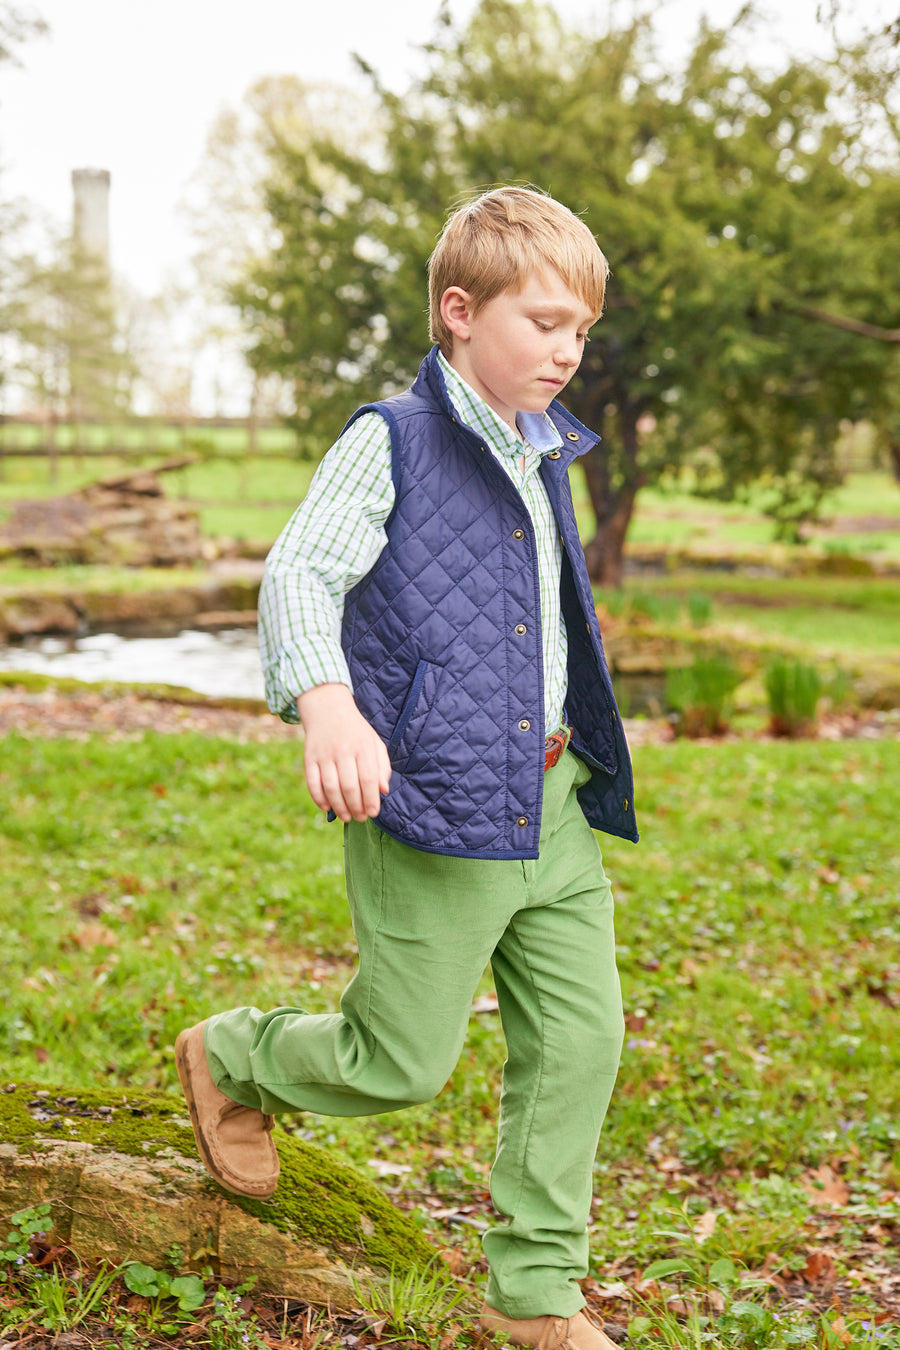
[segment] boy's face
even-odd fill
[[[531,273],[520,291],[502,291],[473,314],[469,292],[453,286],[443,294],[441,311],[454,339],[449,363],[513,430],[517,411],[543,412],[554,397],[558,396],[580,366],[588,329],[597,317],[573,291],[553,268]]]

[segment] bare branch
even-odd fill
[[[884,342],[900,343],[900,329],[887,329],[867,322],[833,314],[809,307],[797,307],[796,312],[804,316],[862,336]]]

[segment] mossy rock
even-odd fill
[[[435,1254],[415,1225],[366,1178],[325,1151],[277,1128],[275,1135],[282,1166],[278,1190],[268,1203],[230,1195],[208,1177],[197,1157],[187,1113],[180,1099],[156,1092],[47,1091],[30,1084],[10,1085],[0,1091],[0,1237],[3,1219],[27,1207],[49,1201],[56,1240],[70,1245],[85,1263],[137,1261],[160,1268],[170,1247],[181,1246],[195,1271],[210,1266],[217,1278],[238,1282],[254,1275],[259,1289],[343,1308],[355,1303],[353,1280],[364,1286],[375,1284],[387,1270],[423,1267]]]

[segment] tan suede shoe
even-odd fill
[[[202,1160],[210,1175],[224,1188],[236,1194],[263,1199],[270,1197],[276,1189],[279,1173],[279,1160],[271,1135],[274,1119],[259,1110],[236,1103],[217,1088],[210,1075],[204,1048],[204,1022],[180,1033],[175,1044],[176,1063],[180,1080],[189,1110],[194,1136]]]
[[[616,1344],[591,1322],[584,1312],[580,1311],[570,1318],[547,1316],[523,1320],[508,1317],[484,1303],[479,1321],[482,1331],[495,1334],[513,1346],[531,1347],[535,1350],[618,1350]]]

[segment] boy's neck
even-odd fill
[[[475,396],[488,406],[491,410],[513,433],[519,441],[524,443],[525,438],[518,425],[517,421],[518,413],[514,411],[510,418],[505,417],[490,405],[472,384],[465,371],[454,361],[452,353],[448,355],[442,352],[442,357],[455,373],[467,386]],[[520,466],[524,472],[524,455],[520,462]]]

